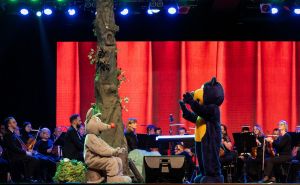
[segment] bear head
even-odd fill
[[[192,93],[194,98],[194,100],[198,101],[201,104],[209,105],[210,104],[214,104],[219,106],[223,103],[224,99],[224,91],[222,85],[218,82],[217,81],[215,77],[214,76],[211,80],[211,81],[205,83],[201,88],[196,90]]]
[[[116,126],[112,123],[111,125],[103,123],[99,117],[97,116],[101,115],[100,113],[93,115],[93,108],[90,108],[87,113],[86,115],[86,119],[85,124],[86,134],[92,134],[97,135],[97,136],[101,134],[101,132],[115,127]]]

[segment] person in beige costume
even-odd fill
[[[101,139],[100,134],[101,132],[115,127],[113,123],[110,125],[103,123],[98,116],[100,114],[92,115],[93,109],[91,108],[87,113],[85,125],[86,125],[86,136],[84,146],[84,160],[88,168],[87,175],[87,183],[99,183],[104,181],[103,173],[107,176],[107,183],[128,183],[132,182],[131,178],[127,176],[123,176],[123,169],[122,160],[117,156],[120,154],[125,152],[125,148],[119,148],[121,147],[113,148],[108,145],[105,141]]]

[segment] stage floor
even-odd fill
[[[300,184],[298,183],[225,183],[223,184],[230,185],[236,185],[240,184],[255,185],[264,184],[268,184],[281,185],[279,184],[289,185],[289,184],[291,185]],[[144,184],[151,185],[163,184],[166,185],[185,185],[182,183],[132,183],[130,184],[139,185],[146,185]],[[65,183],[68,184],[77,184],[90,185],[92,184],[82,183]],[[60,183],[37,183],[40,184],[56,184],[61,185]],[[209,183],[206,185],[214,185],[219,183]],[[32,184],[30,183],[18,183],[21,184]],[[103,184],[113,184],[111,183],[100,183]],[[120,185],[123,183],[114,183]],[[15,183],[10,183],[13,184]],[[1,182],[0,184],[2,184]],[[127,183],[126,185],[128,185]]]

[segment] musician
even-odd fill
[[[182,127],[181,126],[178,130],[178,134],[181,135],[186,135],[187,133],[187,132],[186,128]]]
[[[155,130],[155,134],[159,136],[160,135],[162,135],[162,129],[159,127],[158,126]]]
[[[181,142],[177,142],[175,146],[175,149],[174,150],[176,155],[176,146],[180,146],[185,149],[183,150],[191,157],[195,154],[193,153],[194,149],[195,148],[191,148],[191,146],[187,146],[187,143]],[[180,127],[178,130],[178,135],[188,135],[187,132],[186,128],[184,127]]]
[[[21,130],[20,131],[22,141],[23,141],[26,145],[31,137],[31,139],[35,137],[31,134],[32,128],[32,126],[30,122],[24,122]]]
[[[280,133],[280,132],[278,128],[274,128],[273,131],[273,136],[275,140],[279,137]]]
[[[266,141],[273,145],[274,148],[276,152],[276,156],[275,157],[267,158],[266,161],[266,165],[264,173],[264,177],[261,182],[275,182],[276,180],[275,176],[274,175],[274,166],[277,165],[284,163],[291,160],[291,142],[292,144],[291,136],[287,133],[288,127],[288,125],[286,121],[282,120],[279,123],[279,129],[280,133],[279,137],[275,140],[272,139],[274,138],[266,138]]]
[[[133,150],[138,148],[138,141],[136,133],[137,123],[137,119],[133,118],[129,118],[131,119],[128,119],[128,121],[125,133],[124,134],[127,141],[128,148],[128,152],[132,151]]]
[[[221,145],[220,156],[220,160],[221,164],[222,164],[226,163],[231,162],[235,159],[236,155],[233,151],[233,145],[229,136],[228,135],[227,130],[227,126],[223,124],[221,124],[221,130],[222,136]]]
[[[155,135],[155,131],[156,127],[153,125],[148,125],[146,129],[148,135]]]
[[[70,121],[71,125],[66,134],[65,137],[64,145],[63,150],[63,154],[64,158],[75,159],[81,161],[83,161],[83,149],[84,141],[80,135],[78,131],[78,128],[79,130],[81,123],[82,125],[81,119],[79,114],[74,114],[70,116]]]
[[[85,138],[86,133],[85,130],[85,125],[83,124],[81,124],[79,129],[78,130],[79,133],[83,141]]]
[[[250,127],[248,126],[242,126],[241,133],[246,133],[250,132]]]
[[[26,146],[19,136],[14,133],[14,131],[17,127],[17,123],[15,119],[13,117],[9,117],[5,119],[4,124],[6,129],[6,133],[4,137],[4,154],[3,154],[5,158],[9,162],[11,169],[10,169],[13,181],[19,181],[21,180],[20,173],[23,173],[25,176],[25,180],[29,182],[37,182],[34,178],[38,178],[39,172],[38,174],[39,161],[35,158],[31,156],[33,155],[32,151],[26,149]]]
[[[20,137],[21,137],[20,128],[18,127],[16,127],[16,130],[15,128],[14,133]]]
[[[61,135],[62,134],[62,130],[61,127],[56,127],[54,130],[54,131],[51,138],[53,141],[57,140]]]
[[[246,159],[245,161],[247,164],[247,174],[252,180],[256,181],[260,179],[261,179],[262,160],[263,158],[263,149],[264,139],[265,137],[262,128],[260,127],[261,126],[257,124],[253,126],[253,132],[255,136],[256,140],[256,147],[253,147],[251,152],[251,156]],[[265,155],[265,157],[267,153],[266,151]]]
[[[7,181],[7,174],[9,171],[8,172],[9,166],[8,162],[4,159],[3,159],[2,155],[3,151],[3,148],[0,144],[0,183],[6,183]]]
[[[40,135],[41,139],[35,144],[34,150],[35,150],[39,153],[37,156],[41,161],[41,168],[43,176],[43,180],[47,182],[51,182],[56,170],[56,161],[57,163],[59,159],[58,157],[53,155],[52,152],[53,146],[53,142],[50,138],[51,134],[51,131],[47,128],[43,128],[42,130],[41,128]]]
[[[0,127],[0,145],[3,145],[3,141],[6,130],[4,124],[1,124]]]

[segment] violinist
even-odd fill
[[[224,163],[232,162],[235,159],[236,155],[233,151],[233,145],[230,138],[229,137],[227,131],[227,126],[223,124],[221,124],[221,130],[222,136],[221,145],[220,154],[219,152],[221,164],[224,165]]]
[[[56,168],[56,162],[60,161],[59,160],[59,158],[52,154],[53,145],[53,141],[50,139],[51,133],[51,131],[47,128],[43,128],[42,130],[41,128],[40,135],[41,139],[35,144],[34,150],[38,152],[38,153],[37,157],[41,160],[42,178],[45,182],[50,182],[52,181],[52,177],[54,176]]]
[[[289,133],[287,133],[288,127],[288,125],[286,121],[282,120],[279,123],[279,130],[280,134],[278,138],[275,140],[271,137],[267,138],[266,139],[267,142],[271,144],[274,148],[276,152],[276,156],[274,157],[267,158],[265,163],[266,163],[264,174],[264,178],[259,182],[276,182],[276,179],[274,174],[274,170],[275,170],[274,166],[277,165],[290,161],[292,157],[291,154],[292,150],[291,147],[292,141],[291,137]]]
[[[247,173],[250,178],[255,181],[259,180],[261,177],[262,162],[263,156],[263,149],[264,139],[265,137],[261,127],[257,124],[253,126],[253,132],[255,136],[256,140],[256,147],[253,147],[251,152],[251,156],[246,160],[247,166]]]
[[[34,139],[34,136],[31,134],[32,130],[32,126],[30,122],[24,122],[23,125],[22,129],[20,130],[21,136],[22,141],[26,144],[28,144],[28,141],[29,143],[31,139]]]
[[[32,157],[32,150],[28,150],[26,146],[19,136],[15,133],[15,129],[17,128],[17,124],[16,120],[12,117],[9,117],[5,119],[4,124],[6,129],[6,133],[4,136],[4,143],[3,141],[4,147],[4,151],[3,155],[5,159],[9,162],[11,169],[10,169],[13,182],[14,181],[20,181],[22,180],[20,174],[24,174],[25,178],[24,180],[28,182],[33,182],[31,183],[37,182],[38,174],[39,161],[36,158]]]

